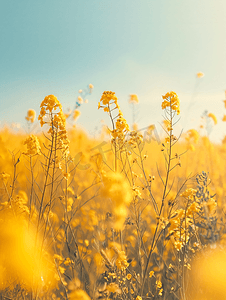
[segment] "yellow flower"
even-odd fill
[[[36,114],[35,110],[31,109],[30,108],[27,112],[27,116],[25,118],[27,121],[33,123],[36,117]]]
[[[197,143],[199,139],[199,134],[195,129],[191,129],[189,130],[188,130],[186,134],[187,134],[186,138],[184,138],[188,141],[191,141],[189,140],[193,139],[194,143]]]
[[[126,274],[128,275],[126,276],[129,281],[132,277],[133,276],[129,273],[130,274]]]
[[[104,91],[100,100],[100,104],[102,102],[103,105],[107,105],[110,104],[111,99],[114,103],[117,103],[117,97],[115,96],[115,92],[108,91]]]
[[[64,265],[68,266],[69,265],[73,264],[74,262],[69,258],[68,258],[64,261]]]
[[[91,84],[89,84],[89,88],[92,89],[95,87]]]
[[[199,72],[195,75],[197,75],[197,78],[201,78],[204,77],[204,73],[200,72]]]
[[[81,96],[78,96],[77,100],[78,98],[78,103],[81,104],[83,103],[83,98]]]
[[[199,212],[200,208],[199,204],[196,202],[194,202],[188,207],[187,212],[187,216],[194,216],[192,215],[196,212]]]
[[[70,294],[70,298],[68,299],[73,300],[91,300],[89,296],[88,296],[86,292],[81,289],[77,289]]]
[[[176,241],[175,240],[174,245],[177,251],[180,251],[183,246],[183,242],[181,241]]]
[[[67,181],[70,177],[70,174],[68,173],[64,173],[64,177]]]
[[[24,154],[30,156],[38,155],[42,154],[40,152],[41,148],[37,137],[32,134],[33,135],[31,135],[24,141],[24,145],[27,145],[27,152],[22,154]]]
[[[226,115],[224,115],[222,121],[226,121]]]
[[[159,280],[157,280],[156,283],[157,288],[160,289],[161,289],[162,285],[162,282]]]
[[[40,106],[41,108],[40,114],[38,118],[42,127],[45,124],[49,124],[50,128],[48,132],[52,137],[53,139],[57,138],[58,148],[59,149],[60,149],[63,154],[67,156],[69,153],[69,141],[67,137],[66,126],[66,119],[64,114],[62,110],[62,106],[55,95],[49,95],[45,97]],[[48,121],[43,121],[44,117],[46,117]],[[57,112],[53,112],[53,111],[57,110]]]
[[[116,263],[115,263],[118,269],[124,271],[129,265],[128,261],[127,263],[127,258],[124,251],[118,251],[118,256],[116,260]]]
[[[195,196],[197,192],[197,191],[196,189],[188,188],[184,191],[184,192],[179,195],[182,197],[188,198],[192,200],[193,198],[193,196]]]
[[[58,109],[56,108],[62,109],[62,106],[58,100],[56,96],[52,95],[49,95],[45,97],[40,106],[40,107],[46,111],[47,110],[49,110],[51,112],[54,110]]]
[[[149,276],[150,278],[154,275],[154,271],[150,271]]]
[[[60,266],[58,267],[61,274],[65,274],[64,273],[66,269]]]
[[[139,103],[139,100],[137,95],[135,94],[131,94],[130,96],[129,103],[134,103],[135,104]]]
[[[177,112],[178,116],[180,113],[180,102],[178,96],[175,92],[172,91],[167,93],[163,96],[162,97],[164,101],[162,103],[162,109],[167,109],[165,108],[169,107],[173,110]]]

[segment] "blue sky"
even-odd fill
[[[88,97],[89,103],[81,107],[81,115],[78,121],[91,135],[100,125],[103,118],[108,125],[108,116],[103,111],[97,110],[97,104],[104,90],[111,90],[116,93],[122,110],[129,123],[133,120],[128,102],[129,94],[137,94],[140,100],[137,120],[140,127],[156,124],[162,121],[161,96],[172,89],[177,93],[181,102],[181,115],[180,128],[185,130],[191,127],[197,127],[200,122],[200,116],[205,109],[213,113],[218,117],[219,123],[210,134],[213,140],[220,140],[226,132],[226,124],[220,121],[226,111],[222,101],[225,97],[226,82],[225,78],[226,62],[226,2],[222,0],[183,0],[114,0],[44,0],[35,1],[31,0],[3,0],[0,5],[0,35],[1,39],[0,56],[1,60],[0,79],[0,124],[19,122],[22,126],[26,126],[25,117],[27,109],[32,108],[39,112],[39,105],[46,95],[55,94],[63,105],[64,109],[73,108],[80,89],[84,88],[91,82],[94,86],[93,94]],[[206,75],[200,79],[196,79],[196,73],[201,71]],[[195,104],[188,110],[192,96]]]

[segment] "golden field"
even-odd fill
[[[76,118],[80,115],[79,107],[82,102],[82,96],[73,112],[65,114],[59,100],[53,95],[46,96],[41,105],[37,120],[34,111],[29,110],[26,117],[29,134],[15,132],[5,127],[0,132],[0,277],[1,299],[70,299],[74,300],[105,299],[125,300],[166,299],[192,300],[225,299],[226,251],[225,206],[226,144],[216,145],[209,140],[208,135],[201,135],[194,128],[179,136],[174,135],[180,112],[180,102],[175,92],[170,92],[163,96],[161,103],[165,118],[161,121],[165,135],[160,141],[154,124],[140,132],[135,123],[131,130],[120,109],[120,102],[115,94],[109,91],[103,93],[97,108],[103,110],[103,114],[108,114],[111,126],[102,128],[102,132],[98,139],[92,139],[83,131],[74,127],[67,130],[67,120]],[[206,115],[204,126],[216,126],[217,120],[212,113]],[[32,129],[36,121],[42,126],[42,133],[35,135]],[[130,104],[136,106],[139,100],[136,95],[131,95]]]

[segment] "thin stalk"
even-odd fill
[[[149,253],[147,260],[145,269],[144,273],[143,282],[141,288],[141,294],[142,296],[143,292],[147,275],[147,272],[149,263],[152,253],[154,249],[155,240],[158,230],[160,222],[160,218],[164,207],[164,200],[165,200],[168,183],[170,170],[171,166],[172,145],[172,120],[173,118],[171,106],[171,99],[170,101],[170,124],[171,124],[169,144],[168,159],[168,163],[166,177],[162,199],[161,207],[157,218],[157,222],[155,230],[154,235]]]

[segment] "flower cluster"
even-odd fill
[[[118,141],[119,145],[119,147],[121,147],[125,140],[126,134],[130,131],[129,126],[125,118],[123,118],[123,114],[121,111],[117,101],[119,99],[115,96],[115,92],[107,91],[103,92],[103,93],[99,103],[98,104],[98,109],[103,107],[104,111],[105,111],[109,113],[113,121],[116,117],[117,119],[113,128],[113,130],[109,130],[112,137],[112,142]],[[112,113],[113,109],[114,110],[118,108],[119,113],[117,114],[119,115],[114,118],[113,119]],[[111,108],[111,104],[115,104],[115,106]]]
[[[196,74],[197,78],[201,78],[204,77],[204,73],[200,72],[199,72]]]
[[[143,135],[137,131],[134,131],[130,132],[130,137],[128,142],[132,147],[136,147],[136,146],[141,144],[142,142],[143,144]]]
[[[27,145],[27,150],[26,154],[25,151],[23,154],[30,156],[40,155],[40,151],[41,149],[38,138],[34,135],[33,134],[31,135],[24,141],[24,145]]]
[[[178,251],[180,251],[182,247],[187,244],[190,238],[191,234],[190,230],[194,224],[195,214],[200,214],[201,208],[198,197],[196,197],[197,191],[196,189],[191,188],[187,188],[184,192],[180,194],[180,196],[186,198],[188,202],[187,201],[187,205],[185,209],[181,208],[176,210],[174,215],[175,216],[170,219],[169,233],[171,237],[171,240],[174,246],[177,250]]]
[[[199,139],[199,134],[195,129],[191,129],[187,131],[187,133],[186,140],[188,141],[193,140],[195,144],[196,143],[197,143]]]
[[[43,120],[46,114],[48,114],[48,110],[51,114],[53,110],[57,110],[58,109],[62,110],[62,106],[58,100],[56,96],[52,95],[47,95],[41,103],[40,108],[41,106],[40,116],[39,114],[38,120],[40,120],[41,127],[45,124],[44,120]]]
[[[127,123],[126,119],[124,119],[122,114],[120,111],[119,116],[115,124],[116,128],[112,130],[109,130],[114,142],[117,138],[119,142],[119,144],[122,144],[124,141],[127,133],[130,131],[129,126]]]
[[[61,150],[63,154],[67,156],[69,153],[69,141],[67,137],[66,124],[66,119],[64,114],[62,110],[62,106],[60,102],[58,100],[56,96],[52,95],[47,95],[40,105],[41,109],[40,114],[38,118],[40,121],[41,126],[42,126],[46,123],[50,124],[50,128],[48,132],[52,135],[52,137],[57,139],[58,145],[58,149],[60,149]],[[44,121],[45,116],[49,117],[49,121]]]
[[[173,110],[177,112],[177,115],[181,114],[180,113],[180,102],[178,96],[175,92],[172,91],[167,93],[163,96],[162,97],[164,101],[162,103],[162,109],[164,109],[168,107],[169,107]]]
[[[192,220],[186,216],[185,215],[185,210],[183,209],[177,209],[175,213],[175,217],[173,217],[170,221],[169,233],[171,237],[171,240],[174,246],[177,251],[180,251],[183,246],[189,241],[190,236],[188,230],[188,228],[191,224],[192,226]]]
[[[196,195],[197,191],[196,189],[188,188],[184,191],[184,192],[179,195],[182,197],[189,198],[187,199],[193,200],[195,195]]]
[[[110,104],[115,103],[118,108],[117,99],[119,99],[115,96],[115,92],[108,91],[104,91],[101,98],[99,103],[98,104],[98,109],[102,107],[105,107],[107,105],[112,105]]]
[[[117,254],[117,258],[115,263],[118,269],[122,271],[124,271],[129,265],[129,263],[127,261],[127,256],[126,256],[124,251],[119,251],[117,247],[113,247],[114,250]]]

